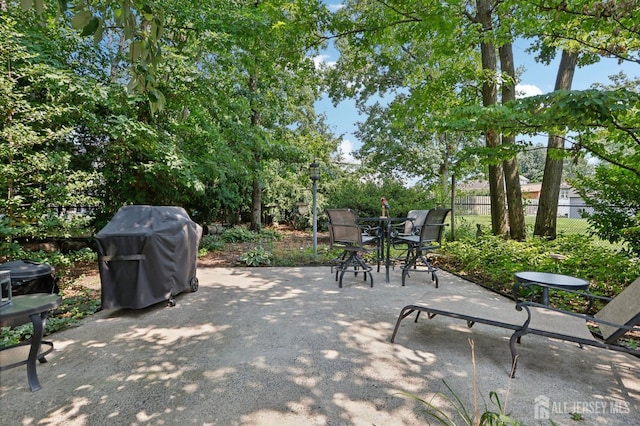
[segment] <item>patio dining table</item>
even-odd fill
[[[377,260],[383,260],[385,264],[385,280],[388,284],[390,281],[390,277],[389,273],[390,267],[391,232],[393,223],[400,223],[406,221],[408,217],[364,217],[358,218],[358,222],[369,223],[377,223],[378,227],[382,230],[377,247]]]
[[[19,360],[5,365],[0,365],[0,371],[27,364],[27,379],[32,393],[42,388],[37,375],[36,365],[37,361],[42,363],[46,362],[46,357],[53,349],[53,342],[43,340],[48,312],[61,305],[62,301],[61,297],[56,294],[35,293],[13,297],[11,303],[0,308],[0,325],[15,326],[31,321],[33,328],[33,333],[29,341],[4,347],[0,351],[9,351],[24,346],[29,346],[28,358]],[[41,350],[44,345],[46,350]]]

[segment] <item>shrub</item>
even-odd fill
[[[235,226],[235,227],[224,230],[221,235],[222,240],[227,243],[252,242],[257,240],[258,236],[256,232],[252,231],[245,227],[239,226]]]
[[[270,265],[271,263],[272,254],[264,249],[262,245],[258,245],[252,250],[240,256],[239,260],[243,262],[248,266],[253,266]]]
[[[200,243],[200,249],[204,250],[205,254],[208,252],[216,251],[220,251],[224,249],[225,243],[222,239],[215,235],[204,235]]]
[[[592,177],[579,177],[572,182],[581,197],[594,209],[593,213],[586,215],[589,223],[597,236],[612,243],[625,242],[633,253],[640,256],[640,176],[630,171],[614,166],[600,165],[596,170],[596,174]]]
[[[519,271],[532,270],[543,272],[554,272],[582,278],[591,281],[590,291],[597,295],[612,297],[619,293],[628,284],[640,275],[640,259],[628,256],[626,253],[595,244],[587,235],[560,235],[555,241],[537,237],[531,237],[522,242],[507,240],[497,236],[484,235],[477,239],[449,242],[444,242],[438,262],[442,266],[451,271],[500,292],[510,294],[514,281],[514,274]],[[563,297],[563,292],[556,292],[561,304],[570,304],[570,300]],[[557,261],[550,257],[551,252],[566,256],[565,260]]]

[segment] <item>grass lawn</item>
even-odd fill
[[[459,236],[461,232],[472,233],[474,236],[476,232],[476,225],[480,223],[483,233],[491,233],[491,218],[487,215],[461,215],[456,217],[456,235]],[[584,235],[589,235],[590,228],[587,219],[568,218],[564,217],[557,217],[557,234],[571,235],[575,234]],[[591,236],[592,241],[599,246],[609,247],[615,250],[619,250],[623,248],[623,244],[619,243],[613,244],[607,241],[599,239],[597,236]],[[527,229],[527,235],[533,235],[536,216],[525,216],[525,221]]]
[[[587,234],[589,227],[588,223],[586,219],[581,219],[558,217],[557,220],[557,233],[572,234]],[[456,227],[468,226],[475,230],[477,224],[480,224],[482,228],[485,232],[489,232],[491,228],[491,216],[469,215],[467,216],[456,216]],[[525,222],[528,229],[532,232],[535,224],[536,216],[525,216]]]

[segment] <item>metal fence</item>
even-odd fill
[[[580,197],[570,197],[568,198],[560,199],[558,205],[558,219],[557,224],[558,232],[563,232],[569,234],[582,234],[589,232],[589,226],[585,216],[593,212],[593,208],[585,203]],[[490,228],[490,218],[491,208],[489,196],[460,196],[455,199],[454,203],[455,215],[463,224],[468,223],[474,226],[480,225],[480,229],[486,227],[487,232]],[[525,219],[527,226],[533,227],[538,210],[538,199],[526,199],[524,203],[525,213]]]

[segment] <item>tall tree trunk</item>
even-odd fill
[[[436,136],[440,141],[440,145],[444,145],[445,149],[442,162],[440,163],[438,172],[440,177],[440,184],[442,191],[442,197],[444,198],[448,195],[449,187],[449,179],[450,167],[449,160],[451,157],[453,149],[453,142],[450,141],[450,135],[446,132]]]
[[[489,165],[489,178],[491,213],[492,231],[494,235],[502,235],[507,233],[506,202],[505,196],[504,179],[502,164]],[[497,103],[497,84],[496,80],[497,66],[497,58],[496,49],[494,43],[486,41],[483,35],[481,42],[481,51],[482,67],[485,75],[482,87],[483,106],[487,107]],[[489,0],[476,0],[477,14],[477,21],[481,24],[483,32],[487,32],[491,30],[492,26],[491,13],[491,6]],[[500,143],[500,136],[495,130],[491,129],[485,133],[485,139],[487,147],[497,147]]]
[[[258,147],[255,148],[254,155],[254,166],[252,186],[252,206],[251,223],[250,228],[256,231],[261,228],[262,187],[259,170],[260,170],[261,158]],[[261,118],[260,111],[252,106],[251,113],[251,125],[257,133]],[[254,74],[249,76],[249,91],[253,93],[257,92],[257,79]]]
[[[522,194],[519,177],[517,160],[515,156],[514,157],[503,161],[508,211],[510,237],[515,240],[522,241],[526,238],[526,230],[522,198]],[[499,48],[499,52],[501,65],[501,71],[508,76],[508,80],[502,82],[502,103],[515,100],[515,69],[514,65],[512,43],[506,43]],[[515,136],[506,136],[502,135],[502,144],[515,145]]]
[[[250,229],[256,231],[260,230],[262,223],[261,219],[262,213],[262,185],[260,173],[260,167],[262,159],[260,154],[260,150],[257,145],[258,141],[254,139],[256,145],[254,149],[254,165],[252,187],[252,205]],[[254,131],[254,135],[257,134],[261,119],[261,112],[252,104],[251,111],[251,125]],[[251,72],[249,76],[249,92],[253,95],[257,92],[258,79],[256,74]],[[255,0],[253,5],[256,9],[260,6],[261,0]]]
[[[559,195],[562,178],[563,162],[563,158],[554,158],[553,150],[562,151],[564,148],[564,139],[563,135],[550,135],[548,140],[547,153],[538,209],[534,231],[534,235],[555,239],[556,233],[558,202]],[[563,51],[555,85],[555,90],[570,90],[577,62],[578,56],[577,52]]]

